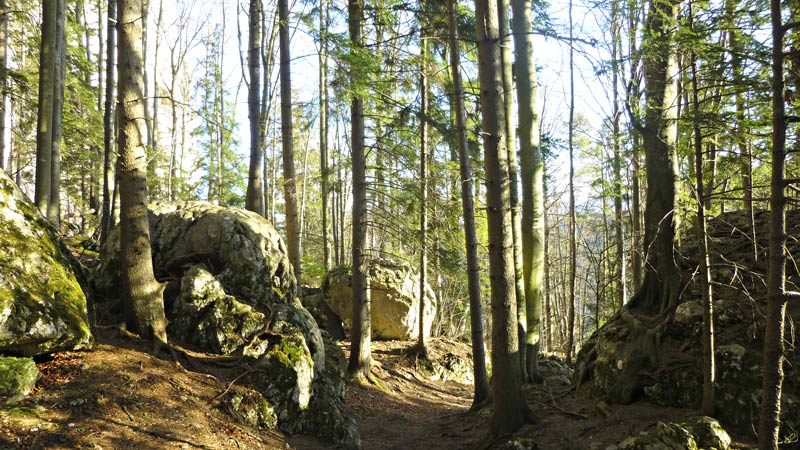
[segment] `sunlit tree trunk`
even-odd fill
[[[48,221],[56,226],[60,224],[60,189],[61,167],[61,147],[63,132],[62,128],[66,66],[66,13],[64,0],[57,0],[56,19],[56,40],[54,73],[52,123],[51,163],[50,176],[51,176],[49,200],[46,214]]]
[[[53,118],[54,101],[55,69],[57,57],[57,9],[59,0],[42,0],[42,28],[40,50],[39,92],[38,100],[37,131],[37,147],[35,185],[34,202],[43,215],[47,215],[50,202],[51,189]]]
[[[427,242],[428,224],[428,131],[427,115],[428,111],[428,82],[426,69],[428,54],[428,37],[424,35],[424,27],[420,34],[420,44],[421,48],[419,84],[421,100],[420,113],[420,231],[419,304],[419,327],[416,351],[423,357],[428,357],[428,351],[424,324],[426,319],[425,315],[428,260]]]
[[[319,0],[319,27],[320,35],[319,58],[319,131],[321,186],[321,222],[323,246],[323,265],[326,272],[330,269],[331,256],[329,226],[330,168],[329,169],[328,142],[329,104],[328,95],[328,34],[329,12],[329,0]]]
[[[114,128],[114,98],[116,47],[116,0],[108,0],[107,19],[107,42],[105,98],[103,121],[104,144],[103,157],[103,188],[101,227],[101,241],[105,241],[112,225],[112,196],[111,185],[114,176],[111,163],[112,153],[115,141]]]
[[[503,69],[498,4],[492,0],[475,0],[477,26],[478,56],[486,189],[487,193],[487,213],[492,315],[492,355],[494,408],[489,427],[490,434],[499,436],[514,432],[528,419],[531,413],[522,390],[517,322],[512,220],[510,191],[509,158],[506,122],[506,102],[504,96]]]
[[[6,141],[6,110],[8,102],[7,73],[7,66],[8,60],[7,56],[8,42],[8,21],[9,9],[7,0],[0,0],[0,170],[6,169],[9,174],[11,166],[11,159],[10,152],[7,152]],[[8,155],[8,163],[5,162]]]
[[[521,181],[522,193],[521,227],[523,270],[527,327],[525,339],[525,347],[528,378],[537,381],[541,380],[538,365],[538,355],[540,347],[542,302],[544,291],[544,230],[545,226],[543,184],[544,170],[539,135],[538,88],[536,73],[532,32],[532,0],[512,0],[513,16],[512,24],[516,54],[515,62],[520,146]]]
[[[350,64],[350,79],[353,88],[351,110],[351,150],[353,190],[352,209],[352,274],[353,312],[351,332],[351,350],[348,367],[350,376],[360,379],[369,376],[371,361],[371,315],[369,288],[367,233],[366,158],[364,144],[364,101],[358,89],[364,81],[360,79],[362,72],[355,62]],[[348,0],[348,18],[351,52],[359,53],[363,51],[362,30],[363,0]]]
[[[570,91],[568,136],[569,158],[569,233],[568,237],[569,249],[569,285],[567,319],[567,334],[566,356],[567,364],[571,363],[574,345],[575,303],[576,271],[577,267],[576,228],[575,194],[574,189],[574,124],[575,103],[574,94],[574,51],[572,10],[573,12],[573,0],[569,1],[569,67]]]
[[[131,323],[137,332],[152,339],[157,348],[160,343],[166,343],[166,319],[164,313],[163,288],[154,277],[151,253],[147,206],[148,202],[146,152],[144,139],[146,135],[144,120],[144,108],[142,67],[144,63],[141,46],[142,27],[141,18],[142,0],[119,0],[119,10],[117,21],[119,27],[118,108],[120,115],[119,153],[120,213],[121,270],[124,289],[124,299]]]
[[[262,8],[260,0],[250,0],[249,9],[248,67],[249,76],[248,97],[248,115],[250,123],[250,159],[248,183],[246,193],[246,208],[263,216],[265,213],[263,193],[263,171],[262,167],[263,149],[262,135],[260,131],[261,109],[260,93],[261,79],[261,69],[260,64],[261,60]]]

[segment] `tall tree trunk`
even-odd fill
[[[574,56],[573,27],[572,13],[573,9],[573,0],[569,1],[569,36],[570,42],[569,47],[570,87],[568,145],[569,149],[569,233],[568,237],[569,249],[569,286],[567,320],[567,336],[566,357],[567,363],[571,364],[574,345],[575,301],[576,272],[577,266],[575,193],[574,188],[574,116],[575,110],[574,87],[574,66],[573,62]]]
[[[544,290],[544,230],[545,226],[543,184],[544,170],[540,145],[538,102],[538,87],[536,76],[531,12],[533,8],[532,0],[512,0],[513,20],[512,24],[516,54],[515,67],[516,71],[518,118],[519,123],[522,199],[521,224],[522,251],[527,327],[525,341],[527,372],[530,379],[537,382],[541,380],[538,364],[538,354],[540,349],[542,302]]]
[[[420,33],[420,44],[421,48],[419,84],[421,100],[420,111],[420,220],[420,251],[419,284],[419,316],[418,320],[419,326],[417,345],[416,351],[424,358],[428,358],[428,351],[424,324],[427,319],[425,315],[428,260],[427,244],[428,222],[427,210],[428,206],[428,138],[427,134],[428,96],[428,82],[426,69],[428,54],[428,38],[425,34],[425,27]]]
[[[510,200],[508,148],[503,78],[503,59],[500,44],[500,31],[498,3],[492,0],[475,0],[477,25],[478,57],[487,198],[487,212],[492,314],[492,353],[494,408],[489,427],[490,434],[498,436],[508,434],[519,428],[532,415],[522,391],[517,321],[511,204]]]
[[[644,147],[647,181],[644,240],[644,247],[647,251],[643,284],[631,302],[631,307],[639,307],[651,312],[666,313],[676,306],[680,285],[680,276],[675,259],[675,234],[677,217],[674,213],[678,180],[676,167],[677,113],[678,96],[676,86],[676,77],[677,60],[675,48],[675,33],[679,3],[672,0],[651,0],[648,14],[644,28],[645,34],[642,47],[649,49],[644,53],[643,62],[646,106],[644,126],[639,125]]]
[[[57,0],[56,19],[56,37],[53,96],[51,147],[51,168],[50,173],[51,179],[49,201],[47,209],[47,219],[53,225],[58,226],[60,221],[60,189],[61,167],[61,145],[63,133],[62,126],[66,64],[66,21],[65,0]]]
[[[262,26],[262,6],[260,0],[250,0],[249,11],[248,65],[249,78],[248,95],[248,115],[250,123],[250,152],[249,175],[246,193],[246,208],[263,216],[265,213],[263,193],[263,171],[262,167],[263,149],[262,135],[260,131],[261,112],[260,90],[261,76],[260,57]]]
[[[302,286],[301,261],[301,239],[299,230],[297,192],[294,157],[292,113],[291,76],[289,45],[289,15],[288,0],[278,0],[279,18],[280,76],[281,116],[282,156],[283,160],[284,194],[287,242],[289,259],[292,263],[299,290]]]
[[[107,44],[105,98],[103,122],[104,143],[103,158],[103,189],[101,227],[101,242],[105,241],[112,225],[112,199],[111,184],[114,178],[111,161],[114,144],[114,98],[116,51],[116,0],[108,0],[107,19]]]
[[[328,34],[329,12],[329,0],[319,0],[319,22],[320,42],[318,67],[319,65],[319,100],[320,142],[321,202],[321,221],[323,248],[323,265],[326,272],[330,269],[331,261],[331,256],[329,226],[330,168],[329,170],[328,141],[329,105],[328,94]]]
[[[611,26],[612,46],[612,99],[613,103],[612,134],[614,155],[613,156],[613,181],[615,248],[615,267],[614,281],[616,285],[617,307],[621,309],[627,300],[626,283],[626,261],[624,249],[623,216],[622,200],[621,149],[620,121],[621,117],[619,93],[620,53],[621,55],[620,26],[621,17],[620,8],[620,0],[613,0],[612,5],[612,22]]]
[[[460,56],[456,8],[458,0],[449,0],[449,38],[450,60],[454,90],[453,107],[455,111],[461,185],[461,196],[464,224],[470,315],[474,386],[473,406],[476,407],[488,401],[490,396],[489,384],[485,361],[482,308],[481,303],[480,268],[477,252],[478,242],[475,226],[473,190],[473,177],[469,152],[463,84],[460,65]]]
[[[8,60],[7,56],[8,42],[8,19],[9,13],[8,0],[0,0],[0,170],[6,170],[10,174],[11,160],[10,152],[7,152],[6,141],[6,110],[8,102],[7,73],[7,66]],[[8,155],[8,163],[5,162]]]
[[[47,215],[50,202],[52,175],[52,140],[53,132],[52,125],[54,104],[55,69],[57,57],[57,10],[59,0],[42,0],[42,30],[40,50],[39,92],[38,99],[36,168],[34,202],[43,215]]]
[[[142,30],[141,16],[142,0],[119,0],[119,12],[117,21],[119,25],[118,108],[120,114],[119,157],[121,266],[125,303],[132,324],[137,332],[152,339],[156,348],[167,341],[163,299],[163,286],[158,283],[154,276],[151,253],[147,206],[148,202],[146,152],[142,138],[147,135],[144,120],[144,108],[142,67],[144,63],[141,46]]]
[[[368,264],[367,233],[366,158],[364,144],[364,101],[359,92],[362,82],[362,69],[352,62],[350,68],[350,80],[352,88],[351,123],[351,151],[353,188],[352,211],[352,272],[353,312],[351,332],[351,350],[347,372],[353,377],[362,378],[369,376],[371,361],[371,317]],[[362,30],[363,0],[348,0],[348,19],[351,53],[359,53],[363,51]]]
[[[760,450],[777,450],[780,438],[781,393],[784,376],[783,363],[784,351],[785,322],[787,299],[785,288],[786,278],[786,242],[785,191],[786,125],[784,75],[784,41],[786,30],[782,17],[782,2],[778,0],[771,0],[772,48],[772,155],[770,193],[770,216],[767,291],[767,306],[765,327],[761,408],[758,433]]]
[[[158,13],[156,23],[153,74],[153,104],[152,125],[150,143],[156,164],[160,164],[162,158],[159,140],[159,114],[161,99],[161,95],[159,89],[159,60],[162,41],[162,36],[164,8],[164,1],[160,0]],[[162,198],[169,199],[169,193],[164,195],[162,186]]]
[[[693,140],[695,156],[696,181],[695,194],[697,201],[697,238],[700,245],[701,255],[699,267],[703,306],[703,393],[701,408],[701,414],[708,416],[714,416],[715,388],[715,365],[714,342],[713,297],[706,215],[706,202],[704,180],[703,146],[699,88],[696,51],[692,50],[690,54],[691,64],[692,112]],[[690,29],[695,32],[693,8],[691,2],[688,8]]]

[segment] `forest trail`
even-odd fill
[[[97,345],[90,352],[66,352],[38,365],[43,375],[33,394],[16,407],[0,410],[0,449],[215,449],[322,450],[331,448],[308,436],[288,436],[278,432],[254,429],[236,422],[219,405],[219,396],[233,387],[237,374],[234,369],[211,371],[184,369],[166,356],[157,357],[147,352],[149,345],[119,334],[114,328],[103,328],[96,333]],[[466,449],[485,438],[491,409],[469,412],[473,387],[448,378],[466,370],[446,371],[433,369],[408,353],[414,342],[373,342],[374,373],[379,385],[350,385],[346,400],[347,409],[357,418],[364,450],[449,450]],[[534,439],[542,450],[603,449],[641,431],[653,428],[658,421],[681,421],[694,411],[660,407],[642,402],[626,405],[607,405],[575,396],[563,368],[555,357],[543,360],[546,384],[525,386],[525,394],[539,422],[524,426],[516,435]],[[456,361],[468,355],[469,345],[432,339],[433,355],[441,362],[445,355]]]

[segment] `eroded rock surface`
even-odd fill
[[[699,281],[690,281],[690,275],[699,262],[699,249],[695,242],[688,240],[680,250],[688,284],[676,309],[664,319],[644,316],[626,308],[610,319],[586,343],[579,354],[576,374],[583,391],[612,402],[625,403],[644,398],[658,405],[699,408],[702,397],[702,307]],[[716,416],[726,427],[750,433],[757,428],[762,376],[766,262],[768,219],[766,211],[755,215],[756,247],[748,215],[738,212],[724,214],[711,220],[708,227],[714,289],[716,380]],[[787,347],[781,411],[783,430],[800,430],[800,354],[794,344]],[[796,261],[800,257],[800,211],[787,211],[788,251]],[[789,302],[786,329],[796,329],[800,324],[800,304]],[[787,290],[797,290],[798,275],[794,265],[787,263]]]
[[[31,356],[69,350],[91,348],[93,341],[88,322],[87,300],[77,277],[75,264],[68,251],[54,231],[35,207],[4,172],[0,171],[0,249],[0,353]]]
[[[384,260],[372,260],[370,266],[371,323],[373,339],[383,339],[404,340],[417,338],[419,327],[419,276],[410,266],[394,263]],[[349,330],[352,314],[352,295],[351,272],[349,267],[338,267],[327,274],[323,284],[324,301],[333,310]],[[430,336],[431,328],[436,311],[436,299],[432,289],[426,284],[424,332],[426,336]]]
[[[244,421],[262,426],[277,426],[284,431],[314,433],[326,440],[346,446],[359,436],[343,410],[343,393],[336,387],[342,384],[338,370],[330,367],[321,333],[314,319],[296,297],[296,282],[281,237],[263,217],[248,211],[218,207],[201,201],[171,204],[157,204],[150,208],[150,224],[154,266],[159,279],[170,281],[165,296],[170,336],[215,353],[240,355],[249,368],[248,380],[262,397],[227,398],[226,408]],[[113,291],[119,282],[119,237],[116,229],[102,250],[102,263],[96,283],[100,289]]]

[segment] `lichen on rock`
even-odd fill
[[[40,377],[40,373],[33,359],[29,358],[7,357],[0,356],[0,403],[16,403],[31,391]]]

